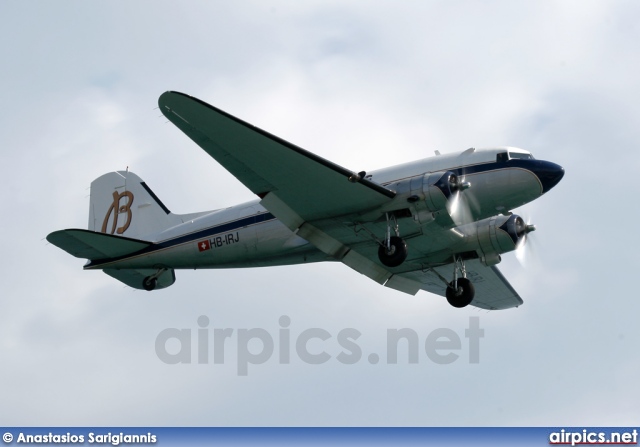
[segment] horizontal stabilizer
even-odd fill
[[[68,229],[52,232],[47,237],[48,241],[72,255],[79,258],[85,258],[90,260],[94,260],[114,258],[131,254],[146,248],[153,243],[120,236],[111,235],[82,229]]]
[[[157,269],[104,269],[103,272],[120,281],[130,287],[137,289],[144,289],[143,282],[146,277],[156,274]],[[174,269],[168,269],[159,276],[157,278],[157,284],[154,290],[162,289],[171,286],[175,281],[175,274]]]

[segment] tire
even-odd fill
[[[407,246],[405,241],[399,237],[395,236],[390,238],[390,244],[391,250],[388,251],[385,246],[380,246],[378,252],[379,259],[383,265],[390,267],[397,267],[403,263],[407,256]]]
[[[475,293],[475,289],[472,283],[466,278],[460,278],[457,280],[458,284],[458,291],[453,290],[453,280],[446,289],[446,298],[450,305],[457,308],[463,308],[470,304],[474,297]]]
[[[144,290],[151,291],[155,289],[157,285],[157,279],[155,278],[146,277],[143,281],[142,284]]]

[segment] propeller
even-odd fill
[[[523,267],[526,267],[529,254],[535,251],[534,246],[535,244],[529,241],[530,237],[529,234],[537,229],[531,222],[530,216],[526,222],[521,217],[516,223],[516,229],[519,239],[515,251],[516,258]]]
[[[453,221],[457,225],[461,225],[472,222],[474,221],[473,210],[479,211],[479,207],[478,202],[472,192],[471,183],[466,181],[464,175],[451,179],[453,194],[450,198],[447,204],[447,210]]]

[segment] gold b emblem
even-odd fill
[[[113,219],[110,234],[122,234],[127,230],[130,225],[132,217],[131,205],[132,205],[134,198],[133,194],[129,191],[125,191],[119,194],[116,190],[113,193],[113,202],[109,208],[104,219],[101,232],[103,233],[107,233],[107,226],[112,213],[113,215]],[[127,213],[125,224],[123,226],[116,228],[118,223],[118,216],[123,213]],[[127,198],[126,204],[120,205],[120,200],[125,197]]]

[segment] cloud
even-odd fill
[[[6,67],[0,123],[5,184],[0,193],[4,207],[0,349],[3,358],[1,415],[8,425],[544,425],[634,424],[638,413],[625,403],[633,399],[635,362],[632,352],[638,341],[633,283],[636,212],[631,194],[639,160],[634,149],[639,111],[635,83],[638,76],[636,6],[623,3],[546,2],[531,4],[491,1],[458,3],[384,3],[344,2],[212,4],[208,2],[112,4],[3,4],[0,8],[0,38],[17,43],[0,49]],[[102,273],[80,271],[83,263],[41,240],[50,230],[86,226],[88,184],[102,173],[128,166],[145,180],[169,208],[179,213],[226,207],[254,196],[156,111],[158,95],[169,89],[188,93],[348,168],[369,170],[464,148],[509,144],[531,149],[536,157],[561,163],[568,172],[556,189],[523,209],[537,225],[538,262],[522,270],[508,254],[500,267],[526,300],[517,310],[486,313],[471,308],[455,312],[440,298],[423,292],[412,298],[382,287],[337,263],[272,268],[178,272],[175,286],[152,294],[130,290]],[[155,338],[166,327],[196,330],[199,315],[208,315],[214,328],[265,328],[276,337],[281,315],[290,316],[292,334],[317,326],[335,334],[345,327],[360,330],[363,360],[355,365],[293,363],[279,366],[275,357],[262,365],[250,365],[249,376],[237,377],[237,341],[230,341],[229,361],[222,365],[165,365],[154,355]],[[433,365],[421,347],[419,364],[369,364],[367,355],[384,353],[386,328],[412,328],[423,339],[441,326],[463,335],[470,316],[478,316],[485,332],[478,366],[461,359],[451,365]]]

